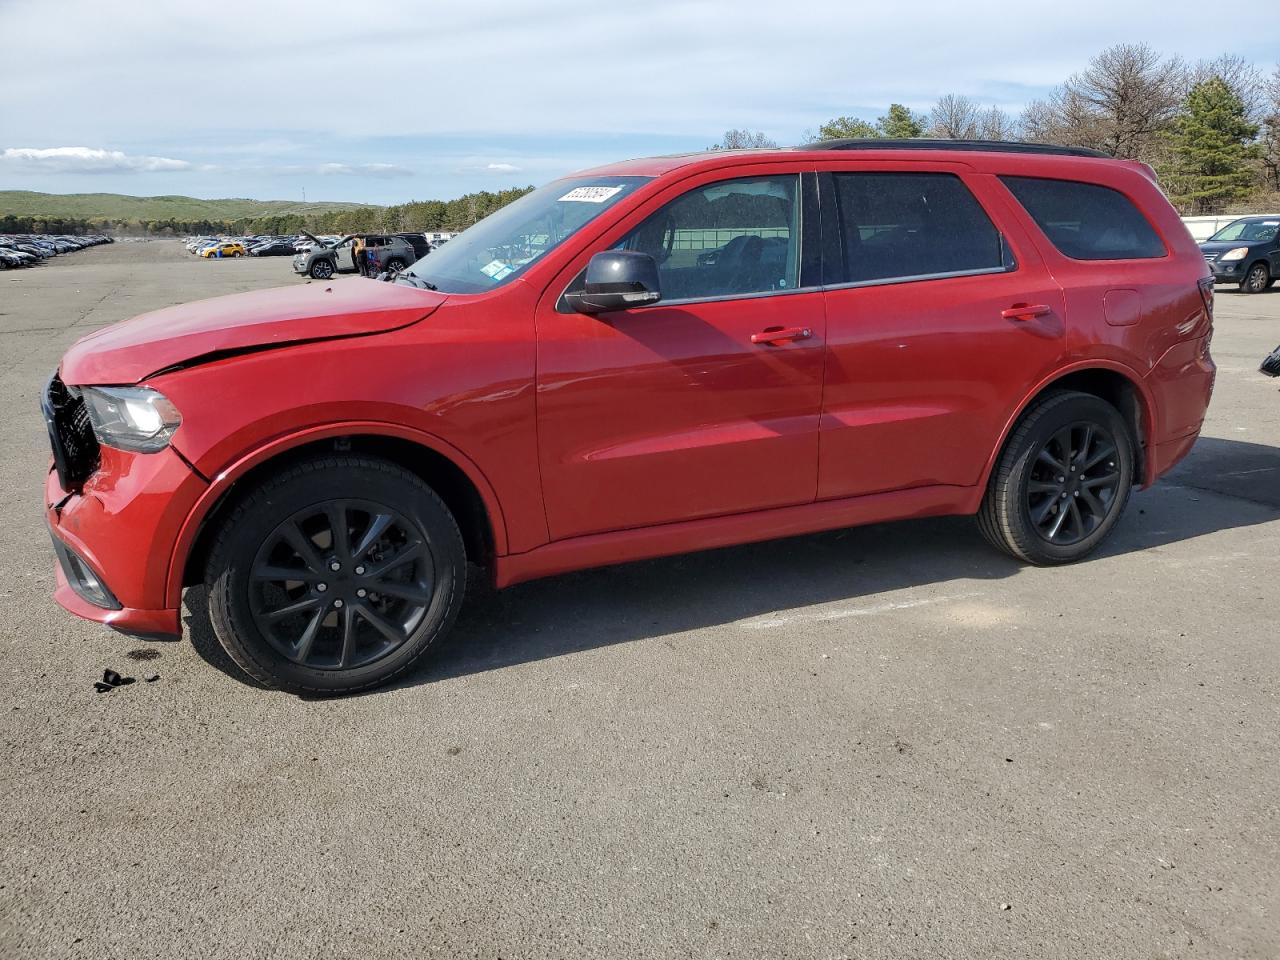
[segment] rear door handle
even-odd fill
[[[1044,316],[1052,312],[1051,307],[1043,304],[1016,304],[1002,311],[1001,316],[1005,319],[1022,321]]]
[[[795,341],[807,339],[812,336],[811,328],[801,327],[770,327],[761,332],[751,335],[751,344],[767,344],[771,345],[788,341]]]

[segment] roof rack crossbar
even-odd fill
[[[820,150],[901,150],[905,149],[989,152],[1074,156],[1081,157],[1108,158],[1107,154],[1088,148],[1040,143],[971,139],[918,138],[841,138],[816,141],[804,145],[803,149]]]

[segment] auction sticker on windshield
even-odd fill
[[[576,188],[558,199],[562,202],[574,202],[603,203],[616,195],[623,190],[624,186],[584,186]]]
[[[514,267],[500,260],[495,259],[480,270],[485,275],[496,281],[501,280],[514,271]]]

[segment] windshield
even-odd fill
[[[488,216],[415,263],[406,273],[449,293],[479,293],[515,280],[528,266],[650,179],[645,176],[570,178],[544,186]]]
[[[1275,238],[1280,227],[1280,219],[1269,219],[1264,221],[1238,220],[1226,226],[1211,237],[1209,241],[1240,241],[1251,242],[1268,241]]]

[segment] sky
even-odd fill
[[[683,0],[636,3],[572,0],[403,0],[398,3],[273,0],[198,2],[179,0],[0,0],[0,189],[197,196],[394,203],[540,183],[610,160],[706,148],[730,128],[761,130],[781,144],[794,144],[828,118],[845,115],[874,120],[894,101],[925,110],[943,93],[958,93],[1017,112],[1115,42],[1142,42],[1193,61],[1231,52],[1272,71],[1280,57],[1280,17],[1251,18],[1249,29],[1210,30],[1204,3],[1164,0],[864,3],[853,0]]]

